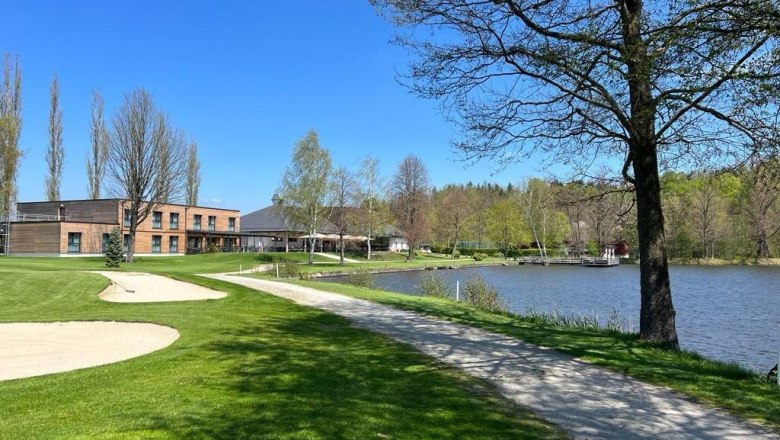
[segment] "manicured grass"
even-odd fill
[[[726,409],[740,416],[762,423],[776,431],[780,431],[780,387],[760,376],[732,364],[726,364],[710,360],[689,352],[678,352],[656,347],[638,340],[637,336],[604,331],[594,331],[557,327],[544,327],[516,315],[486,312],[454,301],[373,290],[348,285],[316,281],[295,281],[307,286],[360,298],[461,323],[512,336],[537,345],[553,348],[588,361],[648,382],[666,386],[706,403]]]
[[[160,439],[200,438],[217,439],[267,438],[276,439],[383,438],[562,438],[560,431],[499,397],[491,387],[384,337],[354,327],[341,318],[242,287],[189,275],[187,271],[221,270],[245,259],[226,254],[172,259],[145,259],[122,269],[164,272],[230,293],[226,299],[179,303],[119,304],[102,302],[96,295],[109,283],[104,277],[75,271],[100,268],[100,261],[85,259],[0,259],[0,322],[86,320],[113,320],[152,322],[176,327],[182,335],[172,346],[145,356],[110,365],[34,378],[0,382],[0,438],[27,439],[59,438]]]

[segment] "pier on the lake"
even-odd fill
[[[619,265],[619,258],[613,256],[595,257],[545,257],[538,256],[534,257],[521,257],[517,260],[520,265],[528,264],[543,265],[566,265],[592,267],[611,267]]]

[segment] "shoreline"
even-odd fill
[[[478,262],[475,264],[465,264],[451,265],[453,264],[409,267],[386,268],[374,269],[362,269],[351,267],[343,271],[321,272],[316,272],[303,275],[301,279],[313,279],[343,276],[347,276],[360,273],[378,274],[406,272],[423,271],[451,270],[463,268],[502,266],[515,265],[508,262]]]

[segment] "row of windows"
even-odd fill
[[[163,213],[160,211],[153,211],[152,216],[152,229],[162,229],[163,217]],[[169,218],[169,229],[174,230],[179,229],[179,213],[170,213]],[[202,230],[202,215],[196,213],[193,217],[193,230]],[[124,209],[124,227],[130,227],[131,221],[131,214],[129,209]],[[208,230],[212,231],[216,231],[216,216],[208,216]],[[235,232],[235,223],[236,219],[233,217],[228,217],[228,231]]]
[[[68,253],[81,253],[81,241],[82,233],[72,232],[68,234]],[[162,253],[162,236],[158,235],[152,235],[151,253]],[[168,240],[168,253],[179,253],[179,236],[170,236]],[[102,237],[102,248],[101,250],[104,254],[107,250],[110,237],[110,234],[104,233]],[[128,252],[129,246],[129,234],[124,234],[124,252]]]

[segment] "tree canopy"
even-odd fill
[[[585,175],[595,166],[617,160],[623,164],[614,170],[635,187],[640,255],[641,292],[640,337],[678,347],[664,239],[664,219],[660,196],[659,165],[670,162],[699,161],[712,163],[725,158],[748,156],[778,145],[777,91],[780,80],[780,51],[778,47],[780,7],[772,0],[695,0],[660,2],[629,0],[574,2],[567,0],[416,0],[371,0],[375,6],[401,29],[398,41],[412,50],[415,57],[406,79],[409,87],[423,97],[440,99],[463,133],[456,146],[468,159],[490,158],[504,165],[536,152],[548,153],[551,161],[570,165]]]

